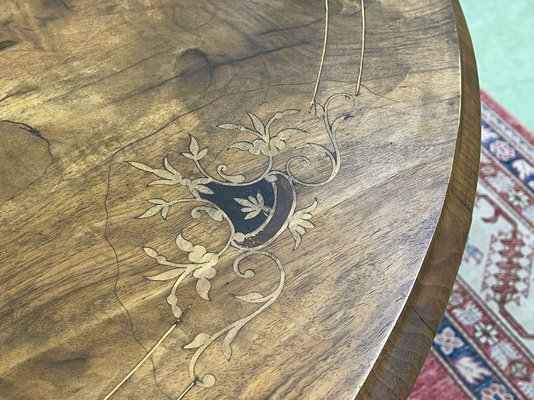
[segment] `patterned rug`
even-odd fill
[[[444,318],[439,327],[430,352],[410,395],[409,400],[445,400],[478,399],[489,400],[534,399],[534,274],[532,270],[534,253],[534,135],[524,128],[486,94],[482,92],[482,146],[479,179],[473,221],[459,274]]]

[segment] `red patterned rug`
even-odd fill
[[[476,399],[491,400],[534,399],[534,275],[533,271],[534,245],[534,135],[523,127],[486,94],[482,92],[482,142],[480,172],[473,221],[459,274],[444,318],[439,327],[430,352],[410,395],[409,400],[447,400]]]

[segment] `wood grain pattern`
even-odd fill
[[[425,287],[440,287],[439,302],[445,302],[465,239],[476,172],[476,100],[467,100],[465,58],[459,63],[460,48],[453,9],[448,1],[383,0],[366,2],[367,40],[362,88],[354,103],[340,101],[332,106],[332,120],[337,117],[336,148],[325,131],[324,118],[308,111],[322,48],[324,13],[323,1],[240,1],[36,0],[7,0],[0,12],[0,120],[0,129],[2,153],[17,155],[0,164],[0,175],[13,184],[2,189],[0,209],[0,397],[8,399],[64,398],[103,399],[176,322],[169,335],[111,399],[176,399],[191,383],[189,366],[197,344],[217,335],[218,342],[206,349],[196,365],[195,376],[213,375],[217,381],[209,388],[193,386],[184,398],[295,399],[351,399],[361,391],[360,398],[379,398],[365,383],[405,380],[397,395],[404,395],[418,363],[385,379],[376,375],[384,354],[403,347],[387,342],[407,331],[421,336],[420,319],[431,325],[441,317],[442,305],[429,301]],[[248,253],[233,247],[214,257],[232,235],[231,225],[216,219],[191,217],[194,206],[178,203],[147,218],[137,218],[159,203],[147,203],[151,199],[175,199],[196,194],[202,181],[191,191],[191,180],[201,178],[196,163],[181,153],[196,156],[207,147],[202,164],[208,174],[217,177],[217,165],[227,164],[226,174],[253,180],[267,167],[271,146],[258,153],[231,147],[235,142],[252,142],[251,132],[217,127],[227,123],[261,129],[250,113],[263,122],[283,110],[300,110],[273,121],[273,128],[299,128],[277,145],[273,171],[285,171],[286,161],[301,154],[309,158],[311,167],[295,165],[295,174],[308,182],[320,182],[331,174],[331,163],[305,143],[318,143],[341,159],[334,178],[318,187],[295,184],[295,210],[305,210],[317,200],[303,231],[297,248],[291,230],[284,230],[261,251],[274,256],[244,258],[241,271],[255,269],[255,277],[236,274],[232,264]],[[361,35],[359,2],[331,0],[329,39],[317,102],[323,105],[333,94],[354,91],[358,70]],[[177,296],[182,315],[166,301],[171,285],[145,278],[166,272],[165,263],[202,265],[179,284]],[[269,214],[274,206],[257,196],[238,198],[248,214]],[[147,186],[155,175],[139,164],[165,169],[164,157],[173,170],[162,178],[184,184]],[[216,333],[252,315],[256,317],[241,326],[231,345],[231,353]],[[430,265],[448,265],[439,283],[424,275]],[[260,297],[250,293],[276,293],[276,299],[258,315]],[[416,310],[421,317],[406,328],[397,322],[408,310]],[[410,352],[422,358],[425,346],[413,346]],[[438,245],[447,234],[449,257]],[[249,294],[250,303],[235,297]]]
[[[46,170],[51,161],[51,155],[49,151],[49,144],[38,131],[31,127],[26,125],[9,121],[0,121],[0,132],[2,143],[0,150],[0,182],[0,186],[2,190],[0,193],[0,201],[5,201],[15,196],[38,179]],[[20,152],[21,147],[28,149],[24,152]]]
[[[471,214],[473,209],[478,175],[478,162],[480,154],[480,93],[478,83],[476,64],[470,37],[462,11],[457,0],[453,0],[452,4],[454,9],[459,40],[462,77],[461,90],[461,108],[457,144],[447,193],[441,215],[421,270],[403,311],[378,360],[359,394],[360,398],[386,399],[405,398],[409,393],[423,363],[445,310],[461,259],[471,223]],[[400,375],[397,371],[404,371]]]

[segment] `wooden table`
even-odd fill
[[[421,365],[447,302],[469,228],[477,175],[479,140],[479,102],[475,63],[465,22],[456,1],[365,0],[365,22],[359,1],[343,0],[307,0],[3,0],[0,17],[0,399],[310,399],[393,399],[406,397]]]

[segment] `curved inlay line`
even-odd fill
[[[179,288],[184,280],[196,280],[196,293],[204,300],[210,301],[211,280],[216,278],[219,259],[230,246],[245,251],[234,260],[234,271],[238,277],[247,279],[256,275],[252,269],[240,270],[240,263],[248,257],[266,257],[273,261],[279,271],[279,280],[275,289],[267,295],[252,290],[247,294],[235,295],[236,300],[261,306],[254,312],[211,335],[203,332],[197,334],[192,341],[182,347],[186,350],[194,350],[189,367],[191,381],[177,398],[182,400],[193,387],[212,387],[216,382],[215,375],[208,373],[201,377],[197,376],[195,368],[200,358],[208,347],[220,342],[223,356],[229,361],[232,354],[232,344],[241,329],[272,304],[282,292],[285,281],[285,273],[283,265],[274,254],[261,250],[287,229],[293,236],[295,249],[301,244],[303,235],[314,226],[311,220],[318,201],[314,200],[312,204],[297,210],[298,186],[321,187],[335,178],[339,171],[341,160],[335,132],[346,115],[333,116],[330,107],[331,102],[339,99],[347,101],[353,106],[361,84],[365,46],[365,0],[361,0],[362,24],[361,50],[355,94],[335,93],[329,96],[321,106],[316,99],[322,73],[328,40],[329,18],[329,1],[325,0],[325,22],[323,46],[319,69],[312,96],[310,107],[315,106],[315,118],[321,120],[330,146],[308,142],[309,147],[330,162],[330,173],[320,181],[310,182],[298,177],[292,167],[298,163],[305,169],[313,163],[304,155],[293,155],[287,162],[284,170],[273,170],[274,160],[286,146],[289,138],[304,131],[298,128],[288,126],[274,133],[271,129],[273,122],[283,120],[286,116],[300,113],[299,109],[289,109],[277,112],[265,119],[250,112],[246,113],[250,123],[222,122],[216,126],[224,130],[236,130],[250,134],[250,140],[233,143],[229,147],[259,157],[259,163],[267,159],[267,166],[261,175],[247,182],[244,174],[226,175],[227,166],[223,164],[216,167],[218,177],[210,175],[201,163],[209,152],[209,147],[202,147],[194,136],[190,135],[189,149],[183,149],[182,156],[196,167],[198,175],[185,177],[173,166],[166,155],[159,166],[153,166],[137,161],[128,161],[129,165],[142,174],[153,177],[148,185],[179,186],[187,189],[189,196],[171,199],[147,199],[150,208],[136,218],[166,218],[171,208],[190,203],[198,204],[191,212],[192,219],[206,216],[214,221],[227,223],[231,229],[225,246],[219,252],[210,252],[202,245],[189,240],[180,233],[173,239],[177,248],[188,255],[189,263],[174,262],[152,247],[143,247],[141,251],[161,265],[171,269],[147,279],[169,285],[170,290],[166,300],[176,321],[138,363],[112,390],[103,400],[109,400],[152,354],[182,320],[184,313],[179,301]]]

